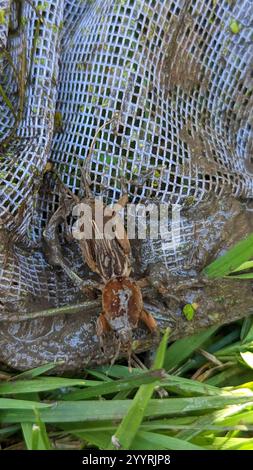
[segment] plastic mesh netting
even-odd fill
[[[183,208],[198,203],[211,194],[220,197],[225,193],[248,200],[253,197],[252,116],[253,92],[253,4],[252,0],[228,1],[199,0],[195,1],[167,0],[47,0],[13,1],[1,0],[0,5],[0,71],[1,75],[0,104],[1,252],[1,304],[2,311],[24,311],[41,299],[47,306],[57,306],[76,300],[80,294],[60,269],[54,269],[46,262],[41,243],[43,228],[59,205],[59,193],[53,177],[46,169],[47,162],[52,162],[64,184],[77,194],[81,184],[81,169],[96,131],[106,121],[114,117],[114,123],[100,131],[90,164],[93,194],[104,192],[106,199],[116,201],[121,195],[120,179],[124,174],[131,200],[136,203],[145,199],[182,204]],[[188,257],[187,249],[196,231],[206,230],[206,220],[200,221],[198,229],[188,217],[182,219],[182,244],[178,249],[167,249],[165,242],[143,243],[143,266],[147,266],[150,260],[161,260],[168,269],[184,265]],[[81,260],[76,244],[65,244],[64,251],[75,271],[83,275],[90,275]]]

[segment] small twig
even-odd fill
[[[199,347],[198,352],[202,355],[210,362],[217,366],[221,366],[222,364],[223,363],[219,360],[212,354],[208,352],[201,348],[200,349]]]
[[[9,312],[11,313],[0,314],[0,322],[20,322],[29,320],[33,320],[39,318],[43,318],[52,317],[60,315],[71,314],[75,314],[79,313],[83,311],[91,311],[96,309],[101,306],[101,299],[97,299],[92,301],[87,301],[77,304],[70,305],[66,305],[62,307],[48,309],[35,312],[32,312],[21,315],[17,313]]]
[[[83,170],[86,175],[87,171],[87,167],[89,163],[91,160],[92,153],[94,149],[95,144],[98,136],[101,131],[102,130],[107,126],[113,122],[114,122],[117,117],[118,117],[118,113],[115,113],[113,117],[105,122],[99,127],[95,133],[94,137],[93,137],[91,145],[87,156],[85,162],[84,160]]]

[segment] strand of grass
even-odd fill
[[[236,245],[204,269],[204,274],[211,278],[218,278],[226,276],[232,272],[244,263],[250,260],[253,256],[253,233],[250,236],[236,244]]]
[[[204,450],[204,448],[186,441],[178,438],[152,432],[140,431],[136,434],[132,450],[148,450],[151,448],[155,450]]]
[[[26,393],[42,392],[46,391],[55,390],[60,388],[64,388],[78,386],[97,386],[101,383],[97,381],[78,379],[71,379],[59,377],[42,377],[29,380],[19,380],[15,382],[11,381],[0,384],[0,394],[3,395]]]
[[[224,347],[232,343],[234,340],[239,339],[240,329],[235,329],[227,335],[219,339],[213,343],[205,347],[206,350],[211,353],[214,353]],[[177,376],[182,375],[193,369],[197,369],[203,365],[206,361],[204,357],[200,353],[195,353],[194,357],[189,359],[177,369],[176,368],[174,372]],[[213,340],[214,342],[214,338],[210,338]]]
[[[253,448],[253,439],[247,438],[249,437],[244,438],[240,437],[238,438],[228,437],[230,438],[222,437],[216,437],[214,438],[213,438],[210,444],[206,446],[206,448],[212,450],[212,449],[223,450],[252,450]],[[204,438],[203,438],[202,441],[204,445]],[[201,439],[199,442],[200,442],[201,445]]]
[[[117,393],[117,394],[113,396],[112,400],[123,400],[127,399],[129,395],[131,392],[131,390],[126,390],[128,391],[121,391]]]
[[[252,349],[252,341],[247,342],[242,342],[238,341],[231,345],[223,348],[216,352],[215,356],[221,360],[225,361],[226,360],[230,360],[235,357],[236,357],[236,355],[242,352],[245,352],[251,349]]]
[[[103,373],[96,370],[86,369],[88,368],[84,369],[84,372],[88,374],[97,378],[106,382],[112,382],[113,380]]]
[[[193,380],[185,379],[181,377],[169,376],[165,374],[163,369],[160,370],[152,371],[133,377],[105,383],[104,382],[96,386],[89,387],[88,389],[74,391],[64,396],[63,399],[67,401],[74,400],[81,400],[93,397],[106,395],[118,392],[123,392],[123,396],[118,397],[118,399],[125,398],[125,393],[145,383],[152,383],[156,381],[155,387],[159,384],[167,390],[173,393],[186,396],[213,395],[221,395],[227,392],[215,387],[209,386]],[[0,391],[1,393],[1,386]]]
[[[248,270],[253,268],[253,261],[246,261],[245,263],[241,264],[238,268],[234,269],[232,273],[230,274],[236,273],[234,272],[239,272],[244,270]]]
[[[180,417],[158,420],[150,420],[142,423],[139,429],[145,431],[176,431],[195,430],[202,431],[206,430],[223,432],[237,429],[239,431],[245,431],[245,425],[241,424],[238,424],[234,426],[224,426],[221,424],[213,424],[214,414],[209,414],[209,419],[206,424],[195,416]],[[59,424],[60,428],[64,430],[63,435],[70,433],[84,439],[86,439],[82,433],[91,432],[102,432],[104,431],[113,434],[118,427],[110,421],[103,421],[101,422],[75,423],[69,423]],[[253,426],[247,425],[247,431],[253,430]],[[59,435],[58,431],[57,435]]]
[[[37,448],[33,446],[33,450],[50,450],[52,449],[50,441],[47,434],[46,427],[42,420],[41,420],[39,411],[35,408],[34,412],[36,420],[35,423],[36,428],[37,426],[38,432],[38,439]]]
[[[0,85],[0,94],[2,97],[2,98],[6,105],[10,110],[13,115],[15,120],[17,119],[17,116],[13,106],[10,100],[4,90],[1,84]]]
[[[177,434],[177,437],[188,440],[192,439],[199,435],[203,434],[203,428],[209,428],[212,424],[220,425],[224,428],[224,422],[221,418],[227,416],[236,414],[236,410],[240,411],[240,406],[244,406],[244,404],[237,404],[239,405],[223,407],[224,409],[205,416],[201,416],[197,418],[194,424],[195,429],[185,429],[181,431]],[[242,424],[241,420],[237,420],[236,424]]]
[[[101,300],[96,300],[92,301],[88,301],[79,303],[78,304],[68,305],[61,307],[47,309],[36,312],[33,312],[21,315],[16,313],[1,314],[0,321],[9,322],[19,322],[36,319],[37,318],[44,318],[68,314],[76,314],[81,312],[85,310],[91,311],[96,309],[101,306]]]
[[[165,376],[165,371],[162,369],[158,370],[153,370],[142,374],[138,377],[130,377],[129,379],[117,380],[119,381],[104,382],[96,386],[91,387],[84,390],[73,391],[62,398],[67,401],[73,400],[75,401],[89,398],[99,396],[115,393],[121,391],[131,390],[136,388],[144,384],[154,384],[154,386],[158,385]],[[0,394],[1,392],[1,385],[0,387]]]
[[[33,408],[34,418],[33,423],[22,422],[20,423],[23,436],[25,444],[28,450],[50,450],[51,446],[46,430],[45,425],[40,418],[38,407],[37,406]],[[32,392],[27,394],[21,394],[20,397],[23,400],[30,400],[35,403],[39,402],[40,398],[38,392]]]
[[[216,417],[215,423],[222,423],[222,426],[238,426],[236,425],[244,426],[244,430],[247,431],[248,429],[248,425],[253,425],[253,409],[249,410],[245,410],[247,411],[242,410],[237,413],[235,411],[234,415],[226,417],[223,413],[218,414],[217,419]]]
[[[193,428],[186,428],[182,430],[177,433],[177,437],[180,439],[187,440],[187,441],[192,439],[202,433],[204,428],[209,428],[213,423],[214,418],[215,414],[209,414],[206,416],[197,417],[196,416],[194,424],[193,422]]]
[[[253,316],[249,316],[251,317],[246,317],[243,321],[240,334],[240,339],[243,343],[246,342],[253,340]]]
[[[14,434],[21,429],[19,424],[17,425],[7,426],[3,428],[0,428],[0,442],[4,439],[5,439]]]
[[[110,366],[104,365],[96,367],[96,371],[104,373],[107,376],[120,379],[121,378],[125,378],[130,377],[134,375],[137,376],[144,373],[142,369],[136,368],[132,368],[131,372],[128,367],[122,365],[116,364],[112,366]]]
[[[201,382],[189,379],[171,375],[164,379],[161,383],[162,387],[171,393],[173,393],[182,396],[204,396],[221,395],[227,393],[227,392],[217,387],[211,386]]]
[[[41,403],[36,401],[35,402],[27,400],[21,400],[6,398],[0,398],[0,410],[9,410],[11,414],[12,410],[15,412],[27,410],[32,410],[36,407],[43,408],[51,408],[52,404]]]
[[[17,374],[14,375],[9,378],[9,381],[15,380],[32,379],[52,370],[57,367],[64,364],[64,361],[59,361],[57,362],[44,364],[44,365],[28,370],[25,371],[21,373]]]
[[[212,386],[221,387],[238,387],[241,383],[245,383],[252,380],[252,371],[244,366],[243,364],[239,364],[236,366],[234,366],[225,371],[215,375],[207,379],[205,383]]]
[[[39,415],[38,410],[34,410],[35,416],[35,424],[29,423],[21,423],[21,427],[25,443],[28,450],[51,450],[51,444],[49,439],[47,433],[45,425],[41,420]]]
[[[30,423],[21,423],[21,428],[23,436],[24,441],[27,449],[29,450],[33,450],[33,445],[35,437],[34,438],[33,428],[34,424]]]
[[[185,338],[180,339],[175,342],[167,349],[164,364],[164,368],[169,371],[170,371],[179,366],[180,363],[184,361],[197,349],[203,346],[203,345],[214,333],[218,329],[217,325],[210,328],[201,332]]]
[[[33,403],[33,406],[40,406],[41,419],[46,423],[61,423],[87,421],[122,420],[132,408],[134,400],[114,400],[93,400],[74,402],[65,402],[59,401],[51,404],[39,403]],[[243,390],[241,394],[233,395],[199,397],[195,397],[160,399],[151,399],[143,414],[147,417],[167,416],[182,415],[193,412],[204,412],[210,410],[222,409],[227,406],[231,405],[246,406],[252,406],[253,402],[253,398],[252,393],[248,392],[248,396]],[[0,419],[2,423],[34,422],[34,416],[31,408],[31,402],[27,402],[20,400],[4,399],[0,399],[0,406],[3,410],[0,414]],[[2,406],[2,400],[6,401]]]
[[[153,432],[145,431],[138,431],[135,437],[134,441],[132,445],[131,450],[168,450],[166,449],[175,450],[203,450],[203,448],[194,444],[178,439],[174,437]],[[108,446],[108,442],[110,439],[110,433],[107,431],[102,432],[98,431],[92,431],[88,430],[81,433],[77,433],[76,436],[91,444],[96,446],[100,449],[106,449]]]
[[[143,419],[146,409],[154,391],[155,384],[150,384],[148,385],[141,385],[135,396],[129,409],[126,415],[120,424],[116,432],[112,437],[110,448],[119,448],[128,449],[130,448],[134,438]],[[164,335],[157,350],[156,355],[152,369],[155,370],[163,367],[163,366],[167,344],[170,332],[169,328],[166,330]]]
[[[245,273],[243,274],[239,274],[235,275],[223,276],[227,279],[252,279],[253,277],[253,273]],[[253,314],[253,309],[252,312]]]

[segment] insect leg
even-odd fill
[[[111,331],[111,328],[104,314],[102,313],[101,313],[97,320],[96,328],[97,336],[100,338],[107,333]]]
[[[155,319],[154,319],[152,315],[144,310],[143,309],[140,315],[140,320],[143,321],[148,328],[152,333],[157,333],[158,329],[157,323]]]

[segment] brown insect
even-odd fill
[[[152,315],[144,310],[141,290],[138,282],[130,279],[131,267],[130,259],[131,253],[131,247],[124,227],[124,223],[117,218],[117,224],[114,224],[114,220],[120,208],[124,208],[129,200],[126,193],[118,201],[116,211],[115,204],[112,208],[101,203],[103,219],[103,227],[98,226],[95,215],[95,205],[97,200],[91,193],[87,175],[83,178],[86,191],[86,197],[82,199],[71,193],[68,189],[64,188],[65,197],[59,207],[50,220],[44,232],[45,250],[51,264],[60,265],[76,285],[85,291],[95,287],[102,290],[102,312],[97,321],[97,334],[101,342],[110,332],[114,333],[120,348],[127,348],[130,358],[132,342],[132,331],[138,327],[140,322],[144,323],[153,334],[157,333],[157,325]],[[98,286],[90,281],[84,281],[72,271],[68,263],[64,258],[61,251],[58,234],[58,227],[67,217],[75,205],[81,203],[85,203],[85,207],[89,209],[83,223],[79,226],[80,230],[85,232],[87,227],[92,230],[92,236],[88,238],[85,237],[79,240],[79,244],[83,259],[92,271],[96,273],[101,277],[103,284]],[[114,228],[114,237],[107,237],[104,228],[109,222]]]
[[[97,333],[99,337],[111,331],[115,332],[121,346],[126,347],[131,349],[132,339],[132,331],[138,327],[141,321],[145,324],[152,333],[157,333],[157,324],[152,315],[144,310],[141,290],[138,283],[126,277],[117,277],[109,280],[104,286],[102,290],[102,304],[103,310],[98,319],[97,324]]]

